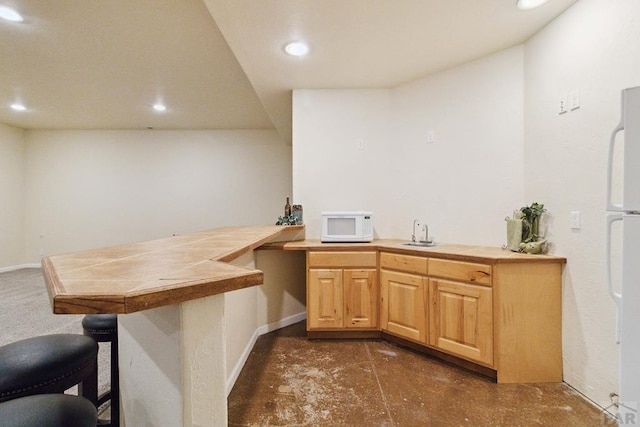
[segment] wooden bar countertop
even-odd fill
[[[230,227],[154,240],[43,258],[42,264],[44,276],[54,313],[59,314],[130,313],[186,301],[262,284],[264,275],[260,270],[244,268],[227,263],[269,242],[304,239],[304,226],[251,226],[247,227]]]

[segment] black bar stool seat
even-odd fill
[[[79,384],[97,371],[97,358],[98,346],[96,342],[85,336],[77,334],[56,334],[35,337],[14,342],[0,347],[0,403],[21,397],[37,394],[56,393],[61,393],[75,385]],[[92,395],[88,393],[86,397],[93,402]]]
[[[93,403],[83,397],[63,394],[41,394],[23,397],[0,403],[0,426],[7,427],[96,427],[98,420],[97,411]]]
[[[97,403],[98,407],[106,402],[110,400],[110,405],[111,417],[109,425],[115,427],[119,427],[119,384],[118,351],[117,314],[96,314],[94,315],[87,315],[82,319],[83,335],[93,338],[97,342],[110,342],[111,346],[110,371],[110,390],[98,396]],[[83,387],[82,394],[86,396],[86,392],[97,393],[98,383],[96,370],[96,377],[91,379],[85,383],[86,387]],[[95,390],[86,390],[89,386],[93,387],[95,383]]]

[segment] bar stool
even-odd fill
[[[7,427],[96,427],[98,420],[96,407],[87,399],[77,396],[62,394],[37,394],[39,395],[26,396],[0,403],[0,426]]]
[[[97,358],[98,346],[96,342],[87,337],[77,334],[56,334],[35,337],[14,342],[0,347],[0,403],[18,398],[38,394],[61,393],[75,385],[81,383],[97,372]],[[89,393],[85,396],[92,402],[97,401],[97,393]]]
[[[118,351],[117,314],[96,314],[94,315],[87,315],[82,319],[83,334],[93,339],[97,342],[110,342],[111,346],[110,369],[110,390],[97,397],[96,408],[110,400],[110,404],[111,416],[109,426],[114,427],[119,427],[119,384]],[[87,393],[95,393],[97,396],[97,389],[98,383],[96,369],[95,376],[85,383],[87,387],[96,387],[92,390],[88,390],[84,386],[81,392],[83,396],[88,397]]]

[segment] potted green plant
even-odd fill
[[[519,215],[522,220],[522,241],[519,246],[522,251],[528,253],[542,253],[546,251],[546,240],[540,234],[540,218],[545,211],[544,204],[535,202],[528,206],[520,207]]]

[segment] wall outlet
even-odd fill
[[[357,139],[356,140],[356,146],[357,150],[364,150],[364,140],[363,138],[359,138]]]
[[[435,135],[433,131],[429,130],[426,135],[426,142],[429,143],[434,143],[435,141]]]
[[[567,95],[563,95],[559,97],[558,104],[558,114],[563,114],[567,112],[568,112]]]

